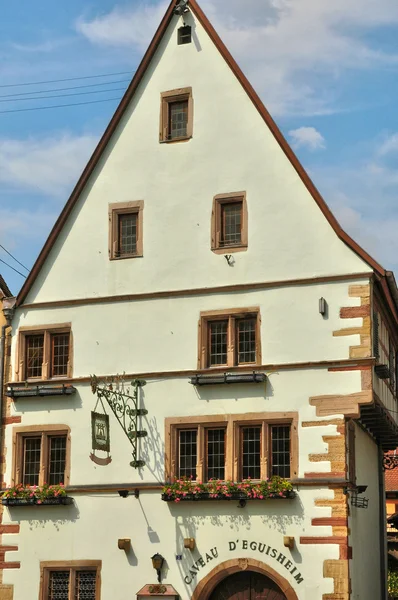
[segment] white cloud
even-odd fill
[[[202,0],[201,4],[222,37],[274,113],[324,114],[336,111],[336,93],[332,87],[342,73],[349,69],[368,69],[383,65],[398,65],[398,54],[389,54],[381,50],[375,42],[367,40],[366,33],[374,31],[380,27],[398,24],[398,3],[393,0],[318,0],[262,0]],[[162,0],[157,2],[141,3],[130,8],[114,8],[111,12],[89,19],[80,19],[75,27],[93,43],[117,46],[127,46],[141,51],[146,48],[167,5],[166,1]]]
[[[289,131],[289,135],[292,139],[293,146],[297,149],[303,147],[313,151],[316,150],[325,148],[325,139],[318,130],[313,127],[301,127],[294,130]]]
[[[6,184],[16,189],[25,189],[34,193],[38,192],[48,196],[63,197],[73,186],[84,167],[95,145],[98,137],[91,135],[73,135],[69,133],[62,133],[51,137],[31,138],[23,140],[0,138],[0,184]]]
[[[380,156],[384,156],[388,154],[395,153],[398,151],[398,133],[395,133],[385,138],[383,142],[381,144],[378,149],[378,153]]]

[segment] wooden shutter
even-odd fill
[[[379,360],[380,356],[379,347],[379,321],[378,314],[375,310],[373,313],[373,354],[376,359]]]
[[[349,421],[347,425],[347,432],[348,466],[348,480],[355,485],[356,481],[356,472],[355,449],[355,425],[353,421]]]

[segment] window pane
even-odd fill
[[[76,574],[75,597],[75,600],[95,600],[96,596],[96,571],[77,571]]]
[[[138,217],[137,213],[133,213],[129,214],[121,214],[118,216],[119,234],[119,246],[118,250],[120,256],[135,254],[137,253],[138,221]]]
[[[25,340],[26,346],[26,378],[37,377],[42,377],[43,350],[44,352],[44,337],[43,333],[38,335],[34,335],[26,336]]]
[[[272,446],[271,457],[271,475],[277,475],[286,478],[290,478],[290,426],[271,426],[271,442]]]
[[[238,364],[245,363],[256,363],[256,318],[249,318],[247,319],[241,319],[237,321],[238,355]]]
[[[169,138],[173,139],[187,136],[188,110],[188,100],[169,103]]]
[[[41,437],[25,437],[23,443],[23,474],[22,483],[25,485],[38,485],[39,483],[40,462],[41,448]]]
[[[48,600],[68,600],[69,596],[69,570],[67,571],[53,571],[49,573],[49,579]]]
[[[64,333],[60,334],[53,334],[51,337],[51,377],[62,376],[66,376],[68,372],[69,351],[70,335],[69,333]]]
[[[225,429],[209,429],[207,432],[207,479],[218,479],[225,480]]]
[[[209,353],[209,362],[210,366],[223,365],[227,364],[227,341],[228,321],[215,321],[209,323],[209,338],[210,336],[209,344],[210,348]]]
[[[221,204],[221,245],[227,246],[241,243],[242,221],[242,201],[226,203]]]
[[[197,430],[184,430],[179,432],[179,477],[183,477],[196,479],[197,449]]]
[[[66,436],[55,436],[49,438],[49,470],[47,482],[51,485],[59,484],[64,482],[65,478],[66,445]]]
[[[242,478],[245,479],[251,478],[252,479],[260,479],[261,474],[260,465],[261,441],[261,426],[254,426],[252,427],[242,427]]]

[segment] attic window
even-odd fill
[[[191,26],[187,25],[184,25],[178,29],[178,45],[182,45],[191,43],[192,39],[192,30]]]
[[[161,94],[161,107],[160,130],[159,134],[160,142],[172,142],[186,140],[192,137],[193,125],[193,109],[192,88],[182,88],[165,92]]]
[[[143,256],[143,225],[142,221],[143,211],[143,201],[137,201],[133,202],[119,203],[109,205],[109,256],[110,260],[139,257]]]
[[[246,196],[245,192],[239,192],[230,194],[222,194],[215,197],[213,201],[212,221],[211,228],[212,232],[211,247],[214,253],[223,253],[241,251],[246,250],[248,245],[247,216],[247,211]]]

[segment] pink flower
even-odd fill
[[[176,502],[180,502],[181,499],[180,498],[176,498],[175,501]]]
[[[37,500],[37,504],[41,504],[43,502],[40,500],[41,499]]]

